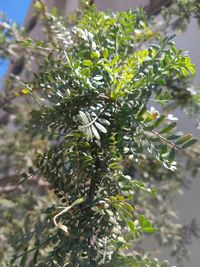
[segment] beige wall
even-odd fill
[[[185,190],[184,194],[177,199],[176,205],[179,215],[181,222],[185,224],[188,224],[192,218],[196,218],[200,226],[200,178],[199,176],[195,178],[191,178],[192,182],[190,190]],[[175,38],[175,42],[177,47],[182,49],[184,51],[188,51],[189,56],[190,56],[192,61],[196,66],[196,70],[197,72],[196,77],[193,82],[194,86],[200,87],[200,31],[195,20],[192,20],[188,27],[186,32],[179,35]],[[179,124],[181,129],[185,131],[192,132],[200,141],[200,130],[197,130],[195,123],[192,119],[184,114],[182,110],[178,110],[176,115],[180,117]],[[200,267],[200,239],[196,239],[190,244],[191,257],[189,262],[185,262],[184,267]],[[187,175],[190,176],[189,172]]]
[[[101,10],[110,10],[114,11],[125,10],[132,8],[134,8],[138,6],[144,6],[150,1],[146,0],[140,0],[142,1],[136,0],[124,0],[126,1],[120,0],[96,0],[97,7]]]
[[[66,2],[65,9],[65,13],[68,15],[76,9],[79,5],[79,0],[67,0]]]

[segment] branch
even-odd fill
[[[158,15],[163,7],[167,7],[171,5],[173,2],[173,0],[150,0],[150,3],[144,7],[145,10],[148,16],[153,16]]]
[[[0,194],[9,193],[14,191],[16,192],[20,192],[24,193],[26,191],[24,187],[20,185],[21,186],[17,185],[8,185],[10,186],[0,187]]]
[[[7,125],[9,121],[9,115],[10,114],[6,113],[0,111],[0,125]]]
[[[13,192],[14,191],[24,192],[27,190],[23,186],[18,184],[21,178],[20,175],[16,174],[16,175],[5,176],[1,178],[0,179],[0,194],[5,193]],[[38,179],[33,180],[35,179],[28,180],[31,185],[35,186],[40,190],[38,191],[44,192],[50,188],[50,184],[41,177]]]
[[[1,178],[0,179],[0,184],[1,188],[3,186],[5,186],[9,184],[18,184],[16,183],[20,180],[20,176],[18,175],[12,175],[8,176],[5,176]]]
[[[35,27],[38,21],[38,13],[37,15],[33,15],[30,19],[25,25],[26,33],[29,34]]]

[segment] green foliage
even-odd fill
[[[183,79],[195,74],[195,66],[191,63],[189,58],[176,49],[171,36],[162,37],[161,34],[154,34],[148,24],[146,16],[142,9],[127,12],[111,13],[97,12],[93,6],[85,11],[75,25],[67,28],[62,20],[49,15],[48,22],[52,37],[50,42],[35,41],[28,39],[21,40],[20,44],[27,50],[41,51],[40,62],[44,59],[30,82],[20,82],[19,92],[26,96],[30,104],[30,120],[28,116],[26,133],[28,133],[27,144],[29,140],[40,141],[34,145],[36,152],[31,151],[30,156],[32,160],[27,172],[22,174],[22,181],[36,175],[46,179],[61,202],[51,201],[48,208],[45,201],[43,213],[27,231],[21,233],[21,239],[13,243],[20,243],[19,250],[10,262],[10,266],[136,266],[167,267],[167,262],[160,263],[155,259],[145,256],[127,256],[126,249],[135,249],[134,244],[145,234],[163,234],[161,228],[164,223],[155,218],[155,211],[148,212],[155,208],[146,203],[157,202],[159,206],[166,189],[160,192],[155,189],[158,180],[173,174],[176,169],[175,153],[192,145],[198,141],[189,134],[176,133],[176,122],[172,122],[166,114],[149,108],[150,102],[155,102],[163,106],[170,102],[173,96],[166,81]],[[161,171],[157,178],[152,178],[155,174],[149,162]],[[131,161],[132,171],[127,170],[126,162]],[[141,43],[147,42],[150,46],[141,48]],[[142,178],[148,176],[148,182]],[[7,205],[13,203],[3,201]],[[167,190],[171,190],[170,185]]]
[[[158,262],[158,259],[151,259],[151,258],[146,256],[142,257],[138,255],[134,256],[126,256],[126,257],[119,255],[121,256],[118,256],[114,259],[110,263],[102,266],[107,266],[112,267],[117,266],[122,267],[144,267],[148,266],[153,267],[167,267],[169,266],[167,261],[164,261],[161,263]]]

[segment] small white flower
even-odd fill
[[[167,119],[173,121],[177,121],[179,119],[176,117],[172,114],[168,114]]]
[[[160,115],[159,111],[154,108],[156,107],[151,106],[150,111],[151,114],[156,113],[158,115],[156,116],[157,118],[161,116]]]
[[[191,94],[192,95],[196,95],[197,93],[195,89],[195,87],[191,86],[186,89],[186,90],[190,92]]]

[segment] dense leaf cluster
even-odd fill
[[[36,88],[42,88],[42,99],[38,98],[41,108],[37,111],[32,112],[32,120],[31,127],[36,133],[52,139],[50,148],[42,154],[37,156],[36,165],[39,171],[50,183],[59,197],[63,197],[66,204],[62,207],[53,207],[49,209],[49,218],[54,221],[57,232],[57,240],[55,249],[47,263],[56,261],[62,266],[65,262],[64,255],[69,257],[69,266],[93,266],[105,264],[111,260],[112,254],[120,248],[127,246],[124,235],[127,231],[131,231],[134,239],[142,232],[150,233],[157,230],[143,214],[135,218],[134,208],[131,204],[136,189],[143,188],[142,184],[133,177],[124,174],[120,165],[123,158],[132,158],[138,165],[145,154],[150,153],[167,168],[174,170],[176,165],[174,161],[175,149],[182,149],[196,142],[189,134],[185,136],[174,134],[175,122],[171,122],[163,115],[149,111],[147,105],[150,100],[161,102],[169,100],[169,96],[165,88],[165,81],[167,77],[185,76],[195,73],[194,66],[188,57],[182,55],[180,51],[176,51],[171,35],[164,38],[159,37],[156,45],[152,45],[145,49],[139,49],[138,43],[133,37],[147,28],[144,14],[141,10],[134,12],[124,12],[113,14],[97,12],[91,8],[83,17],[78,24],[71,31],[72,38],[70,45],[66,44],[63,51],[63,42],[54,43],[55,48],[47,46],[43,49],[51,49],[49,56],[31,84],[27,88],[33,96]],[[66,39],[64,27],[60,26],[59,39]],[[25,45],[38,46],[29,40]],[[154,194],[154,189],[146,189],[150,191]]]
[[[163,219],[158,220],[155,213],[148,204],[159,205],[170,192],[174,184],[163,185],[162,191],[157,193],[156,186],[176,169],[175,153],[189,147],[197,141],[189,134],[177,133],[174,117],[150,108],[151,103],[162,106],[171,103],[172,96],[168,81],[179,80],[195,74],[195,67],[187,56],[176,50],[171,36],[162,37],[161,32],[154,33],[148,22],[143,10],[114,13],[97,12],[93,6],[83,14],[76,24],[70,27],[66,26],[64,21],[49,15],[48,20],[48,33],[51,37],[50,42],[36,41],[29,39],[20,40],[20,44],[28,51],[41,51],[41,64],[30,82],[20,82],[19,93],[29,97],[31,116],[25,133],[28,134],[27,143],[31,140],[38,140],[39,144],[36,148],[34,163],[22,176],[23,180],[37,176],[43,177],[47,180],[56,196],[61,200],[58,205],[53,198],[48,209],[46,201],[44,214],[35,221],[36,230],[29,228],[22,236],[21,241],[24,252],[16,254],[11,261],[11,266],[16,266],[18,259],[20,266],[102,266],[167,266],[166,262],[160,263],[154,258],[136,256],[126,256],[126,248],[134,250],[134,245],[144,232],[148,234],[156,232],[161,244],[172,243],[176,245],[176,252],[182,245],[180,227],[171,223],[172,214],[167,209],[168,202],[161,205],[160,212],[167,215],[168,233],[162,227]],[[174,241],[173,236],[173,228],[181,237]],[[158,176],[150,167],[151,165],[160,170]],[[177,181],[178,187],[183,182]]]

